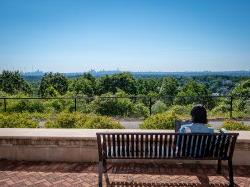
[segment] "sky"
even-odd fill
[[[88,71],[92,69],[99,70],[148,71],[163,71],[167,72],[178,71],[217,71],[250,70],[250,0],[244,0],[125,0],[8,0],[0,0],[0,70],[7,70],[34,71],[38,69],[43,71],[64,72],[79,72]]]

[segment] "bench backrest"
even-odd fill
[[[188,133],[184,134],[178,133],[97,133],[97,137],[99,154],[99,159],[168,159],[192,159],[227,160],[232,157],[238,133],[215,133],[211,134],[199,133]]]

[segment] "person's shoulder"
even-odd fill
[[[206,133],[214,133],[214,129],[209,127],[205,124],[203,125],[201,125],[201,130]]]

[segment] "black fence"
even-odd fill
[[[241,99],[248,100],[249,100],[249,96],[242,98],[244,97],[236,96],[183,96],[177,96],[173,97],[167,96],[163,97],[157,96],[124,96],[120,97],[116,96],[109,97],[97,96],[92,97],[80,96],[77,96],[73,97],[24,97],[16,98],[6,97],[0,98],[3,102],[1,103],[2,107],[2,111],[7,112],[8,110],[8,101],[13,100],[42,100],[40,101],[47,100],[66,100],[71,101],[72,109],[74,111],[78,111],[78,105],[81,101],[82,100],[88,101],[92,101],[97,98],[101,99],[122,99],[126,98],[129,99],[134,102],[140,101],[143,102],[146,107],[148,107],[150,115],[152,114],[152,107],[155,102],[159,100],[161,100],[168,104],[168,107],[177,103],[180,105],[187,105],[187,103],[192,104],[201,104],[205,106],[206,108],[210,108],[212,104],[210,103],[215,103],[220,100],[223,99],[227,102],[228,108],[227,110],[229,113],[230,118],[233,118],[234,105],[234,101]]]

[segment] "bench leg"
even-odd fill
[[[98,186],[101,187],[102,187],[102,180],[103,176],[102,178],[103,174],[103,162],[101,161],[99,161],[99,168],[98,166],[99,174],[98,178],[99,176],[98,181]]]
[[[221,174],[221,160],[219,158],[217,168],[217,173],[220,174]]]
[[[108,177],[108,173],[106,172],[108,172],[107,165],[107,161],[105,160],[103,161],[104,173],[105,177],[107,186],[109,187],[110,186],[110,182]]]
[[[229,186],[231,187],[235,186],[234,185],[233,170],[232,159],[230,159],[228,160],[228,164],[229,178],[229,182],[230,182]]]

